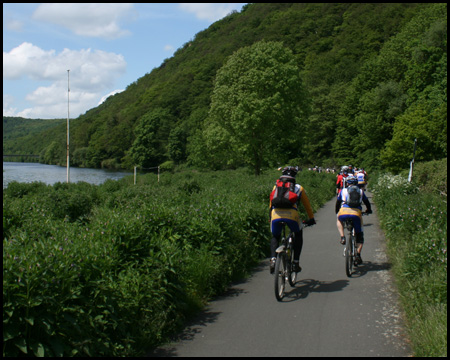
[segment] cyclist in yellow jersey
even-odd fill
[[[301,201],[307,213],[309,220],[304,223],[308,225],[312,225],[316,223],[314,217],[313,211],[309,200],[303,187],[299,184],[295,183],[295,177],[298,171],[298,167],[287,166],[283,170],[283,174],[280,179],[291,180],[295,185],[295,192],[298,197],[298,201],[289,208],[278,208],[272,205],[272,199],[270,202],[270,213],[271,231],[273,236],[271,242],[271,251],[270,272],[273,273],[276,259],[276,250],[280,240],[282,229],[282,223],[286,223],[291,231],[295,233],[294,244],[294,271],[298,272],[302,271],[299,265],[299,261],[303,244],[303,240],[302,223],[298,211],[298,202]]]

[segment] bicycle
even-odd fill
[[[356,238],[355,234],[352,220],[349,219],[344,221],[343,226],[348,230],[349,234],[349,239],[344,249],[345,265],[346,273],[347,277],[351,277],[353,272],[353,266],[358,266],[356,257],[357,255]],[[364,212],[361,216],[370,215]]]
[[[293,271],[294,261],[294,251],[293,247],[295,234],[291,231],[287,238],[285,234],[286,223],[282,223],[282,235],[280,244],[276,251],[277,255],[275,265],[275,271],[274,269],[275,279],[274,285],[276,299],[280,301],[284,298],[286,282],[287,280],[292,287],[294,287],[297,279],[297,273]],[[303,223],[301,228],[312,226]]]

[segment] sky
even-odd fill
[[[234,10],[241,11],[243,3],[156,3],[112,4],[77,3],[73,4],[40,3],[3,3],[3,116],[16,116],[35,119],[74,118],[97,106],[109,96],[124,90],[130,84],[159,66],[166,59],[172,57],[175,51],[186,43],[194,39],[195,35]]]

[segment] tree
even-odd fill
[[[130,155],[136,165],[144,167],[151,167],[156,166],[165,161],[167,140],[173,119],[172,115],[166,109],[156,108],[141,117],[135,129],[136,138],[130,150]]]
[[[444,102],[439,108],[432,109],[429,102],[424,101],[412,107],[398,118],[394,126],[394,133],[392,139],[386,143],[385,147],[382,151],[380,157],[384,167],[392,172],[407,167],[412,157],[412,145],[416,137],[418,141],[417,145],[416,158],[417,161],[428,161],[443,158],[447,156],[447,106]]]
[[[171,160],[177,164],[185,160],[186,156],[186,144],[187,132],[184,128],[176,127],[171,130],[168,140],[167,149],[168,156]]]
[[[299,145],[301,121],[308,111],[305,93],[293,53],[280,42],[270,42],[260,41],[249,47],[242,48],[233,54],[217,73],[205,132],[207,147],[215,161],[224,164],[246,164],[252,167],[256,175],[260,174],[261,166],[272,165],[279,160],[283,162],[287,160],[285,154],[286,146],[295,147]]]

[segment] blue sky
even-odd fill
[[[177,3],[95,4],[79,3],[73,4],[3,3],[3,116],[16,116],[47,119],[67,117],[68,69],[70,78],[70,118],[75,118],[96,106],[108,96],[118,91],[123,91],[128,85],[160,65],[167,58],[171,58],[176,50],[194,38],[195,34],[205,29],[234,10],[240,11],[244,3],[206,3],[199,4]]]

